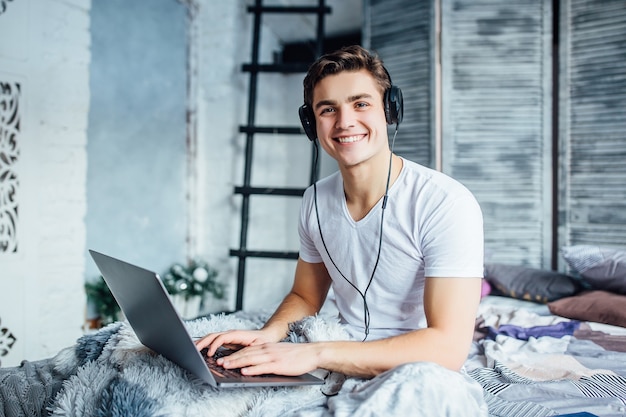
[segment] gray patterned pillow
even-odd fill
[[[572,269],[579,273],[583,280],[593,288],[622,294],[626,294],[626,252],[614,249],[590,245],[574,245],[561,248],[561,254]]]
[[[484,274],[485,278],[491,285],[494,291],[492,293],[496,295],[504,295],[513,298],[537,302],[538,303],[546,303],[576,294],[580,289],[579,281],[567,275],[554,271],[544,270],[522,266],[486,263]]]

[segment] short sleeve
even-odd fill
[[[299,257],[306,262],[311,263],[318,263],[322,262],[322,258],[315,246],[314,241],[311,235],[311,227],[317,227],[317,221],[315,218],[315,214],[313,200],[313,193],[312,186],[305,191],[302,202],[298,227],[300,242],[300,246]]]
[[[425,230],[423,241],[424,268],[426,277],[483,277],[484,269],[484,251],[483,218],[479,204],[470,192],[466,191],[462,195],[450,200],[441,201],[436,210],[432,210],[424,224]]]

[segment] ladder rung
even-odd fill
[[[239,132],[244,133],[253,133],[276,134],[303,134],[304,132],[301,127],[275,126],[239,126]]]
[[[242,64],[242,71],[247,72],[262,72],[285,73],[302,73],[306,72],[311,64],[305,63],[285,63],[281,64]]]
[[[332,13],[331,7],[327,6],[322,7],[308,6],[259,6],[261,7],[253,6],[248,6],[247,11],[253,13],[296,13],[300,14],[307,13],[317,13],[322,12],[326,14]]]
[[[291,251],[260,251],[242,250],[230,249],[230,256],[235,256],[241,258],[249,257],[262,258],[287,259],[298,259],[299,253]]]
[[[266,195],[289,196],[302,196],[305,190],[304,188],[285,188],[263,187],[248,187],[238,186],[234,188],[234,194],[251,195]]]

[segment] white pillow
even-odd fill
[[[572,246],[566,246],[561,248],[562,255],[570,267],[579,273],[584,280],[593,288],[622,294],[626,294],[626,251],[589,245],[576,245]]]

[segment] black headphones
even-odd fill
[[[400,88],[392,84],[385,92],[383,98],[384,111],[387,124],[396,124],[396,128],[401,123],[403,116],[403,97]],[[315,119],[313,111],[308,104],[303,104],[298,111],[301,123],[304,131],[309,139],[313,142],[317,137]],[[386,69],[385,70],[391,83],[391,79]]]

